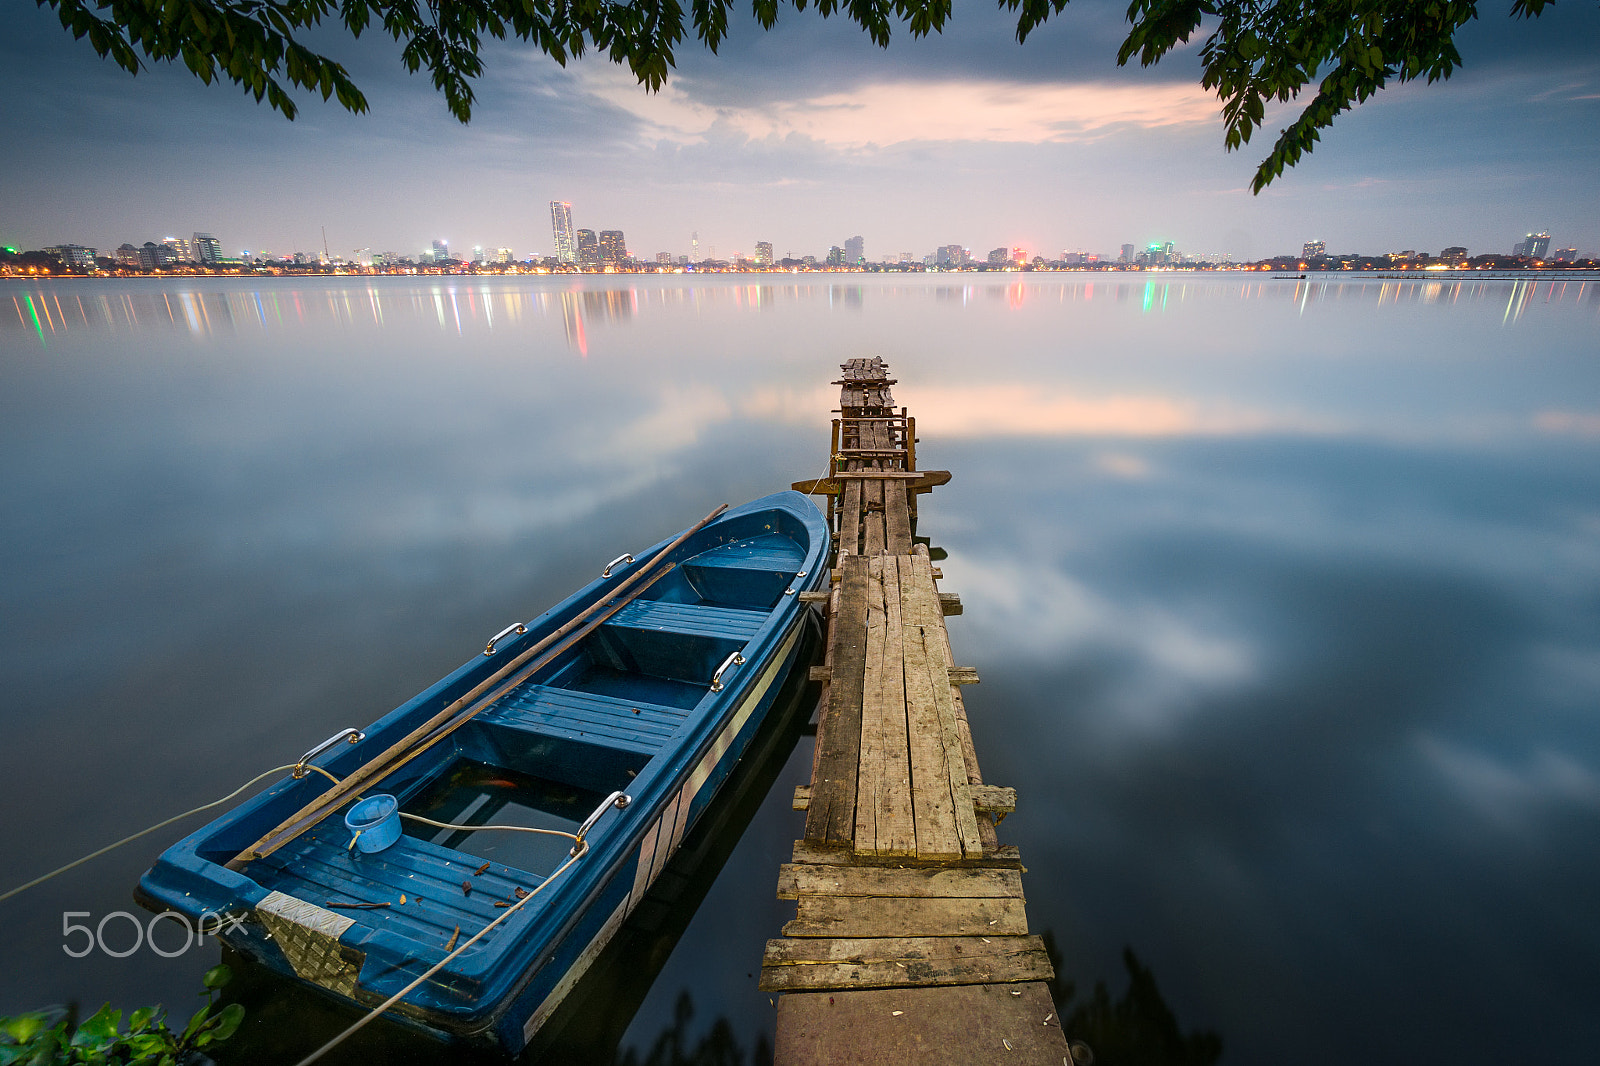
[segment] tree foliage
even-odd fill
[[[65,29],[133,74],[147,61],[182,62],[206,84],[228,79],[292,120],[298,111],[289,87],[314,91],[355,113],[367,111],[367,101],[341,64],[304,44],[308,32],[334,22],[355,38],[376,26],[402,46],[401,60],[413,74],[425,69],[453,115],[464,123],[471,119],[474,81],[483,73],[482,46],[490,39],[527,41],[561,64],[592,50],[627,68],[652,92],[665,83],[687,31],[714,54],[726,39],[733,0],[658,0],[35,0],[57,12]],[[1310,100],[1280,136],[1252,180],[1257,193],[1310,150],[1337,115],[1372,96],[1391,81],[1446,79],[1462,62],[1453,40],[1458,30],[1477,16],[1477,0],[1132,0],[1127,15],[1131,27],[1117,60],[1150,66],[1202,33],[1203,86],[1221,99],[1227,149],[1242,148],[1265,120],[1267,104],[1295,100],[1314,86]],[[750,0],[758,24],[770,30],[784,6],[854,21],[877,45],[886,47],[897,24],[918,39],[941,31],[951,14],[951,0]],[[1018,42],[1067,7],[1069,0],[997,0],[1003,9],[1016,13]],[[1511,16],[1536,18],[1552,0],[1512,0]]]

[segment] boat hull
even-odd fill
[[[208,921],[232,948],[269,968],[369,1008],[396,994],[433,965],[442,967],[390,1010],[427,1031],[515,1052],[525,1046],[644,896],[740,759],[797,660],[804,614],[799,594],[824,582],[828,532],[814,506],[796,493],[780,493],[729,512],[666,557],[669,541],[656,545],[620,574],[591,584],[533,622],[501,652],[515,657],[603,602],[609,621],[519,682],[448,740],[376,784],[400,797],[402,810],[456,811],[457,793],[479,795],[474,804],[502,802],[494,790],[538,780],[558,799],[509,809],[546,820],[620,790],[632,800],[621,810],[604,809],[586,838],[589,848],[561,878],[512,861],[490,830],[452,833],[412,825],[394,848],[366,856],[350,848],[337,811],[282,849],[229,870],[228,862],[265,831],[329,787],[323,780],[287,780],[169,849],[139,883],[141,903]],[[363,752],[341,751],[324,761],[335,778],[357,771],[369,757],[481,683],[491,668],[481,655],[369,728]],[[618,578],[651,566],[639,600],[606,599]],[[470,810],[435,819],[454,826],[484,822]],[[493,787],[469,794],[452,783],[486,777]],[[452,958],[451,950],[481,931],[482,939]]]

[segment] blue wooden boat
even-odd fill
[[[179,912],[266,967],[371,1009],[395,999],[387,1013],[444,1036],[520,1051],[636,906],[739,759],[795,663],[806,612],[799,594],[824,584],[829,535],[822,516],[804,495],[785,491],[717,515],[639,554],[614,560],[602,576],[538,618],[499,633],[481,654],[365,730],[341,733],[303,758],[293,775],[168,849],[140,881],[137,896],[146,907]],[[394,795],[404,831],[392,845],[367,853],[345,820],[359,796]],[[495,828],[501,824],[566,833],[551,837]]]

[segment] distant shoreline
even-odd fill
[[[963,268],[871,269],[735,269],[580,271],[464,269],[450,270],[424,268],[394,269],[333,268],[307,269],[277,268],[158,271],[37,272],[0,270],[0,280],[175,280],[187,278],[237,278],[241,279],[353,277],[426,277],[475,278],[506,277],[690,277],[702,275],[775,277],[861,275],[1097,275],[1267,275],[1272,280],[1329,280],[1346,279],[1436,282],[1461,281],[1600,279],[1600,266],[1579,266],[1479,269],[1357,270],[1295,271],[1281,267],[1248,265],[1220,267],[1162,268],[1110,265],[1099,267],[1080,267],[1009,269]]]

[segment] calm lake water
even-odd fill
[[[1,890],[284,763],[341,726],[366,724],[472,655],[489,635],[558,601],[611,558],[687,525],[721,502],[741,502],[824,472],[837,363],[882,354],[918,424],[920,465],[955,472],[922,506],[920,532],[948,551],[944,585],[965,601],[951,639],[984,683],[965,692],[985,776],[1022,797],[1000,836],[1023,850],[1031,927],[1053,932],[1080,992],[1101,978],[1120,994],[1124,945],[1149,965],[1182,1025],[1221,1033],[1226,1063],[1593,1062],[1600,1032],[1600,299],[1593,281],[1287,281],[1229,276],[896,277],[210,279],[0,283],[0,593]],[[809,772],[810,739],[773,763],[695,892],[704,896],[629,1024],[627,994],[593,1003],[641,1054],[670,1027],[685,991],[694,1011],[677,1031],[694,1043],[723,1018],[746,1051],[771,1031],[772,1008],[754,984],[763,946],[794,908],[774,899],[776,871],[803,826],[788,797]],[[131,886],[175,828],[0,905],[0,1015],[52,1003],[168,1003],[185,1016],[216,950],[68,958],[62,913],[132,911]],[[317,1009],[259,1011],[289,1032]],[[133,935],[114,918],[104,933],[119,948]],[[434,1058],[422,1044],[390,1060]]]

